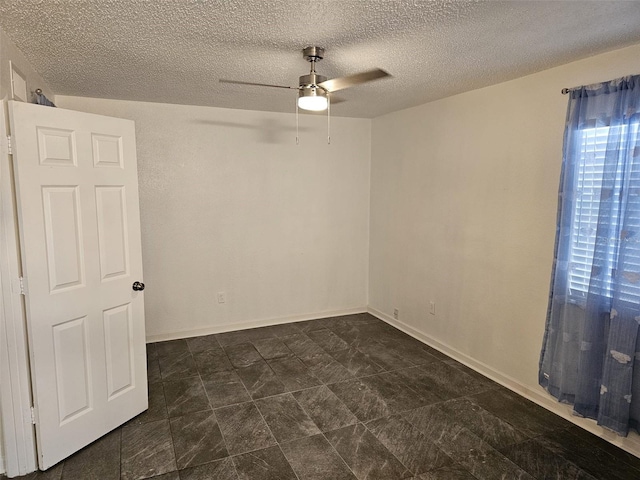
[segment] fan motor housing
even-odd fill
[[[314,73],[309,74],[305,75],[299,77],[299,86],[302,87],[312,86],[316,86],[323,82],[327,80],[327,77],[325,76]]]

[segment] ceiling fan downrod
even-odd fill
[[[320,98],[326,98],[326,107],[321,110],[327,109],[327,143],[330,144],[330,92],[319,85],[327,80],[327,77],[316,73],[315,66],[317,62],[323,59],[324,55],[324,48],[315,46],[308,46],[303,49],[303,58],[310,62],[310,74],[299,76],[299,98],[310,97],[321,97],[313,100],[320,100]],[[299,137],[298,133],[299,127],[299,103],[297,99],[296,104],[296,144],[299,144]]]

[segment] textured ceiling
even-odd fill
[[[309,72],[300,52],[306,44],[326,47],[325,59],[318,65],[318,72],[331,78],[378,67],[388,70],[394,77],[339,92],[347,102],[333,106],[332,113],[345,116],[370,117],[507,80],[640,41],[640,2],[632,1],[515,1],[303,0],[0,0],[0,25],[57,94],[275,111],[293,111],[295,91],[219,84],[219,78],[297,86],[297,77]]]

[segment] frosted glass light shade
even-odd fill
[[[327,97],[318,95],[316,96],[300,96],[298,99],[298,107],[305,110],[316,111],[322,111],[326,109],[328,104]]]

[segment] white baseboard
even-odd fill
[[[384,313],[370,307],[366,310],[371,314],[431,347],[462,363],[472,369],[533,402],[613,444],[631,454],[640,458],[640,435],[631,431],[627,437],[621,437],[612,432],[601,427],[593,420],[587,419],[573,415],[571,406],[559,403],[541,387],[534,389],[499,371],[455,349]]]
[[[185,330],[162,334],[148,335],[145,342],[149,343],[186,338],[246,329],[283,324],[316,319],[363,313],[368,311],[366,306],[347,309],[318,312],[300,315],[248,321],[244,322],[217,325],[195,329]]]

